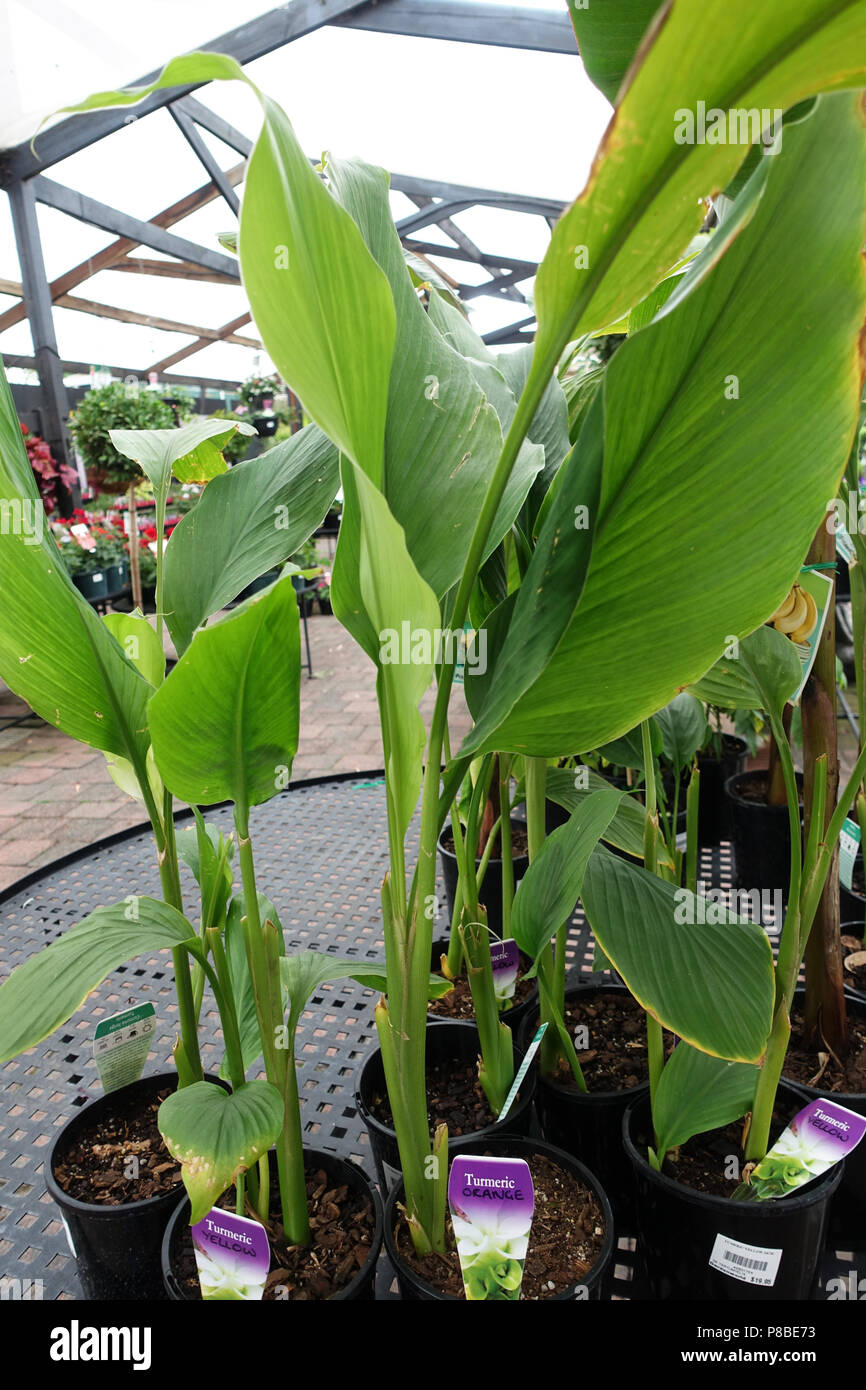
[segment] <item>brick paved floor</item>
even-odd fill
[[[107,774],[104,755],[72,740],[52,727],[32,721],[28,724],[0,730],[0,890],[58,857],[145,819],[142,807],[118,789]],[[380,768],[383,760],[372,664],[333,617],[317,615],[309,617],[313,678],[302,673],[300,743],[293,770],[293,779]],[[470,725],[461,689],[457,687],[452,697],[451,734],[455,747]],[[0,683],[0,722],[27,709]],[[432,688],[422,700],[421,713],[429,721],[434,699]]]

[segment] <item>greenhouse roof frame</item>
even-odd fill
[[[33,342],[33,357],[8,357],[8,365],[34,366],[40,380],[42,433],[57,457],[69,459],[66,425],[69,410],[63,374],[84,364],[60,361],[53,319],[54,305],[131,323],[145,321],[150,327],[194,335],[192,342],[134,374],[163,373],[217,340],[259,348],[259,340],[239,333],[252,320],[249,311],[214,329],[141,314],[71,295],[69,291],[102,270],[203,279],[214,283],[238,284],[239,272],[235,258],[172,233],[169,228],[212,200],[222,198],[235,215],[239,204],[234,188],[244,178],[243,162],[225,171],[201,137],[204,130],[247,159],[253,142],[191,94],[205,84],[156,91],[136,106],[137,119],[166,108],[207,175],[207,183],[147,220],[133,217],[47,177],[45,170],[123,128],[128,118],[125,108],[113,108],[70,117],[49,127],[36,139],[0,152],[0,187],[9,195],[22,281],[0,281],[2,292],[20,296],[20,302],[0,315],[0,333],[27,317]],[[202,45],[201,49],[232,54],[240,64],[249,63],[325,25],[578,56],[574,33],[568,15],[467,0],[292,0]],[[542,217],[551,227],[563,209],[563,202],[394,174],[390,184],[418,209],[396,223],[405,247],[421,257],[434,256],[483,268],[488,277],[480,284],[451,283],[465,299],[488,295],[528,305],[518,283],[536,274],[537,262],[505,256],[478,246],[452,219],[470,208],[485,206]],[[37,220],[39,202],[112,234],[116,239],[89,259],[48,282]],[[531,342],[535,324],[531,315],[485,336],[490,344]],[[446,245],[424,238],[423,231],[435,226],[449,239]],[[151,259],[130,254],[143,246],[172,260]],[[178,384],[198,379],[174,374],[167,379]],[[132,85],[147,85],[158,74],[149,73]]]

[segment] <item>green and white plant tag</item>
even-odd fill
[[[140,1079],[156,1027],[155,1009],[153,1003],[145,1003],[128,1009],[100,1022],[94,1035],[93,1052],[103,1089],[107,1093]]]
[[[798,704],[813,666],[826,621],[833,592],[833,578],[816,570],[804,571],[800,575],[800,585],[810,593],[815,601],[817,612],[817,618],[812,631],[803,642],[793,644],[798,652],[802,667],[802,678],[797,690],[790,698],[791,704]]]
[[[849,818],[845,819],[840,835],[839,844],[839,875],[841,883],[850,891],[852,886],[854,864],[861,841],[861,830],[859,824]]]
[[[548,1026],[547,1022],[540,1025],[529,1046],[505,1101],[497,1122],[501,1122],[507,1115],[518,1093],[520,1086],[539,1047]]]

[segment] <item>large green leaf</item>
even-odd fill
[[[284,1104],[279,1090],[267,1081],[255,1079],[231,1094],[215,1084],[202,1081],[175,1092],[161,1104],[158,1114],[158,1124],[167,1148],[181,1164],[183,1181],[191,1202],[190,1224],[194,1225],[203,1219],[238,1175],[247,1172],[276,1140],[282,1127]]]
[[[387,278],[396,308],[397,334],[388,402],[383,475],[364,470],[381,487],[391,511],[404,530],[408,551],[419,573],[440,599],[460,576],[487,485],[502,449],[502,433],[516,405],[501,373],[488,362],[466,361],[462,339],[453,347],[436,325],[447,323],[466,334],[471,346],[476,339],[463,314],[434,295],[429,314],[423,310],[408,272],[390,208],[387,172],[356,161],[329,160],[328,173],[338,198],[358,224],[367,245]],[[545,459],[539,447],[530,443],[523,446],[492,526],[485,553],[489,554],[509,529]]]
[[[546,839],[517,888],[513,904],[513,934],[520,948],[535,961],[556,932],[569,920],[580,895],[586,866],[600,839],[608,829],[624,794],[608,786],[592,792],[570,817],[567,823],[553,831]]]
[[[237,433],[255,436],[255,428],[246,422],[213,418],[196,420],[178,429],[162,429],[140,430],[118,429],[109,431],[113,446],[122,454],[139,464],[158,495],[167,493],[172,475],[182,482],[206,482],[225,472],[228,468],[220,449]]]
[[[384,751],[389,793],[401,836],[405,833],[415,809],[420,788],[426,731],[417,705],[433,678],[434,637],[440,622],[438,603],[432,590],[417,571],[408,552],[404,532],[391,513],[384,497],[357,466],[345,458],[342,464],[344,507],[331,587],[333,611],[378,668],[377,687],[383,723]],[[388,649],[392,641],[399,643],[399,653]]]
[[[749,148],[736,128],[734,141],[677,143],[675,136],[682,112],[694,112],[699,99],[710,111],[785,110],[817,92],[860,87],[866,79],[866,3],[862,0],[799,0],[796,6],[756,5],[753,0],[675,0],[662,11],[632,68],[582,194],[559,221],[534,285],[539,326],[533,372],[539,390],[547,380],[566,344],[581,334],[616,322],[666,274],[700,226],[704,213],[702,199],[727,187]],[[613,56],[605,79],[613,83],[650,8],[628,4],[619,59]],[[595,28],[602,37],[613,7],[591,4],[586,15],[573,11],[579,33],[583,26],[591,54]]]
[[[6,1061],[43,1040],[71,1017],[103,979],[120,965],[138,956],[177,946],[196,937],[193,926],[175,908],[146,896],[130,896],[127,900],[96,910],[50,945],[20,964],[0,988],[0,1061]]]
[[[741,922],[718,909],[726,920],[720,924],[692,924],[676,919],[688,915],[682,889],[600,848],[591,857],[583,879],[582,902],[598,944],[640,1004],[667,1028],[701,1050],[734,1061],[757,1062],[763,1054],[772,1021],[774,994],[773,957],[768,938],[759,925]]]
[[[704,675],[723,650],[764,621],[786,595],[838,481],[858,417],[860,371],[857,344],[866,305],[860,250],[866,231],[862,190],[866,177],[866,136],[859,96],[825,96],[811,119],[786,129],[783,151],[775,157],[766,192],[748,225],[689,298],[624,343],[605,369],[603,480],[588,572],[582,587],[547,580],[552,565],[562,565],[569,507],[586,499],[569,462],[538,543],[497,670],[497,682],[463,751],[497,748],[548,756],[585,751],[621,734]],[[596,396],[576,450],[599,446],[594,434],[600,398]],[[787,230],[792,224],[816,254],[809,276]],[[578,572],[584,565],[585,538],[579,533],[570,546]],[[530,604],[533,622],[520,621]]]
[[[714,706],[734,710],[773,710],[779,713],[802,679],[802,668],[796,649],[789,639],[770,626],[763,625],[739,642],[737,656],[722,656],[701,679],[690,686],[690,690],[699,698]]]
[[[189,804],[209,804],[229,798],[243,809],[267,801],[286,785],[298,739],[300,664],[298,604],[290,577],[286,577],[244,604],[221,622],[200,632],[150,703],[149,716],[155,759],[166,786]]]
[[[261,457],[237,465],[207,486],[197,506],[182,518],[170,537],[165,553],[164,596],[167,625],[180,655],[187,649],[196,628],[267,570],[286,561],[322,522],[337,492],[339,477],[337,449],[316,425],[309,426]]]
[[[72,583],[45,520],[5,373],[0,367],[0,496],[3,500],[4,533],[0,539],[0,678],[49,724],[94,747],[130,761],[143,773],[148,744],[146,705],[152,689]]]
[[[559,769],[548,769],[546,779],[546,798],[563,807],[571,816],[592,793],[610,785],[604,777],[589,768],[580,768],[575,770]],[[630,795],[624,794],[617,807],[613,818],[601,836],[603,841],[616,847],[638,859],[643,859],[644,843],[645,807]],[[578,776],[587,783],[585,788],[577,784]]]
[[[242,277],[256,324],[282,377],[302,399],[306,410],[340,448],[380,484],[389,375],[394,346],[394,308],[387,282],[364,245],[356,225],[326,189],[301,148],[289,120],[278,105],[259,91],[232,57],[196,51],[170,61],[154,82],[144,87],[95,94],[66,111],[86,111],[105,106],[132,105],[154,90],[223,79],[247,81],[260,99],[265,121],[248,163],[241,214],[239,247]]]
[[[759,1069],[752,1064],[730,1061],[702,1052],[681,1042],[664,1066],[653,1103],[653,1123],[659,1142],[658,1154],[660,1158],[692,1137],[730,1124],[745,1115],[752,1108]]]
[[[613,104],[641,41],[659,5],[659,0],[614,0],[605,4],[591,3],[587,0],[567,0],[578,43],[581,58],[588,76]]]

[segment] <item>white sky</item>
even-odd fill
[[[308,154],[358,155],[398,173],[568,201],[580,192],[611,108],[588,80],[578,57],[411,38],[326,27],[247,67],[256,82],[284,105]],[[29,138],[47,112],[95,91],[131,82],[159,64],[271,8],[258,0],[0,0],[0,146]],[[139,217],[148,217],[206,181],[205,173],[167,112],[159,111],[48,170],[49,177]],[[71,292],[83,297],[185,322],[219,327],[247,309],[243,288],[103,271]],[[190,336],[109,321],[68,309],[54,310],[60,355],[67,359],[144,368],[190,342]],[[535,259],[543,254],[549,233],[543,219],[480,208],[455,217],[456,224],[494,254]],[[92,254],[114,238],[47,208],[39,208],[40,227],[49,279]],[[241,378],[253,370],[253,351],[231,344],[213,344],[174,368],[180,374]],[[256,100],[240,83],[218,83],[195,94],[252,138],[260,119]],[[215,237],[235,221],[220,198],[171,228],[176,234],[219,250]],[[481,333],[526,316],[521,304],[479,297],[472,301],[473,322]],[[0,198],[0,278],[20,278],[7,198]],[[0,353],[29,354],[32,349],[26,321],[0,335]],[[565,0],[522,0],[522,8],[565,12]],[[449,259],[442,267],[468,284],[484,278]],[[225,169],[240,157],[205,134]],[[396,217],[415,210],[401,195],[391,195]],[[0,312],[16,302],[0,293]],[[441,234],[425,229],[420,238],[442,240]],[[253,325],[239,331],[257,337]]]

